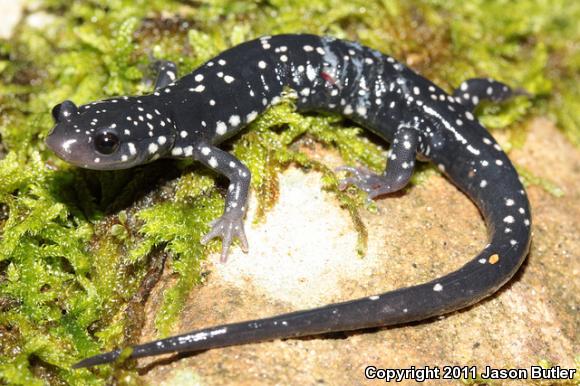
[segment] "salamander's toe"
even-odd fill
[[[379,175],[364,167],[358,167],[342,166],[334,170],[336,171],[345,171],[351,174],[351,176],[339,180],[339,189],[342,190],[346,189],[349,185],[353,185],[366,192],[368,196],[369,201],[381,195],[389,192],[390,190],[383,175]]]
[[[240,240],[242,251],[247,252],[248,250],[248,244],[244,229],[243,220],[243,214],[239,214],[234,212],[228,212],[210,223],[212,227],[210,231],[201,239],[201,243],[205,245],[212,239],[218,237],[222,237],[222,249],[220,261],[222,262],[226,262],[229,248],[235,237],[236,237]]]

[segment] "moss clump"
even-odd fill
[[[103,0],[99,2],[46,0],[35,2],[35,13],[44,15],[46,23],[40,28],[21,23],[11,40],[0,41],[0,205],[0,382],[14,384],[105,384],[113,382],[136,383],[136,376],[130,367],[72,371],[70,365],[82,357],[134,342],[143,321],[143,305],[166,260],[176,277],[175,283],[167,291],[156,321],[161,335],[169,334],[191,287],[200,281],[200,261],[218,242],[202,248],[198,240],[223,207],[222,191],[215,175],[188,162],[161,161],[128,171],[96,172],[74,169],[51,155],[41,142],[51,126],[50,107],[67,98],[79,104],[113,95],[146,93],[152,87],[152,58],[175,60],[185,73],[224,49],[260,35],[290,32],[307,32],[353,39],[397,57],[449,89],[468,76],[490,76],[524,88],[538,96],[532,101],[521,97],[503,106],[485,106],[479,114],[488,126],[501,130],[516,122],[512,143],[516,146],[525,139],[523,120],[531,114],[545,111],[556,117],[568,138],[580,145],[578,89],[567,85],[578,83],[579,54],[572,43],[580,37],[576,25],[580,12],[579,3],[561,0],[546,2],[528,0],[506,1],[402,1],[358,0],[340,3],[330,0],[307,0],[256,2],[221,0],[209,2]],[[322,171],[327,188],[336,191],[336,178],[330,170],[305,156],[294,144],[304,136],[337,148],[348,163],[364,163],[377,170],[384,167],[380,148],[359,135],[359,130],[336,116],[303,116],[294,112],[291,99],[257,119],[245,133],[231,143],[232,151],[248,165],[254,176],[252,184],[258,195],[261,215],[276,202],[278,172],[290,163]],[[364,203],[363,195],[337,194],[359,229],[361,254],[365,248],[366,234],[356,210]],[[421,181],[434,171],[428,168],[414,180]],[[168,177],[166,170],[176,170]]]

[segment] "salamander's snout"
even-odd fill
[[[57,153],[58,153],[58,143],[57,136],[55,133],[56,126],[51,129],[51,130],[45,140],[45,144],[46,144],[48,148]]]
[[[57,124],[51,131],[45,140],[45,145],[55,153],[56,153],[58,157],[67,161],[71,162],[71,159],[74,158],[75,150],[75,145],[79,140],[75,138],[67,138],[63,137],[64,130]]]

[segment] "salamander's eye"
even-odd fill
[[[119,140],[118,136],[114,133],[110,131],[102,131],[96,135],[95,140],[95,147],[98,152],[106,155],[111,154],[115,152],[119,146]]]

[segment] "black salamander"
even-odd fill
[[[281,35],[263,37],[231,48],[180,79],[176,79],[176,66],[163,61],[153,94],[109,99],[77,107],[72,101],[65,101],[52,109],[56,125],[45,142],[61,158],[83,168],[106,170],[129,168],[163,157],[192,158],[225,176],[230,180],[224,214],[212,223],[212,227],[202,242],[221,236],[223,245],[221,257],[224,261],[233,238],[238,237],[244,250],[248,248],[242,221],[246,212],[250,177],[249,169],[232,155],[219,149],[218,145],[239,132],[266,109],[280,101],[283,90],[294,90],[298,111],[325,111],[342,114],[391,143],[386,171],[381,176],[361,167],[341,167],[349,176],[340,182],[341,189],[351,184],[365,191],[371,199],[398,191],[406,186],[414,169],[416,158],[434,163],[448,178],[474,201],[485,218],[489,232],[489,242],[480,253],[458,270],[430,282],[364,298],[266,318],[203,329],[133,347],[131,359],[171,352],[186,352],[270,340],[391,325],[420,320],[460,309],[491,295],[514,275],[527,255],[531,238],[530,207],[525,191],[511,162],[491,135],[474,117],[472,110],[482,100],[502,101],[518,92],[499,82],[481,78],[467,80],[451,95],[389,56],[356,43],[333,38],[308,35]],[[120,355],[120,349],[83,360],[74,367],[86,367],[114,361]]]

